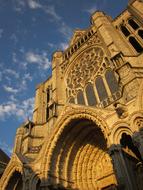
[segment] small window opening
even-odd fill
[[[129,31],[125,26],[121,25],[121,30],[123,34],[127,37],[131,34],[130,33]]]
[[[77,95],[77,100],[78,104],[85,105],[85,100],[84,99],[83,92],[80,90]]]
[[[49,118],[49,108],[47,106],[46,113],[46,122]]]
[[[85,40],[87,40],[87,36],[85,36]]]
[[[101,78],[100,76],[96,78],[95,84],[98,94],[100,101],[102,101],[108,97],[108,95],[103,81],[102,76]]]
[[[118,91],[119,89],[118,81],[117,80],[115,76],[115,73],[111,70],[107,70],[105,74],[105,77],[108,84],[110,90],[112,94]]]
[[[47,104],[50,100],[50,89],[48,87],[47,92]]]
[[[138,33],[138,34],[143,40],[143,30],[139,30]]]
[[[93,106],[95,106],[97,103],[94,91],[92,84],[88,84],[86,87],[85,92],[86,90],[86,96],[88,101],[88,105]]]
[[[125,133],[123,133],[121,137],[120,144],[121,144],[123,148],[129,148],[136,156],[139,160],[142,160],[140,153],[138,149],[133,143],[131,136]]]
[[[133,37],[131,37],[130,36],[129,41],[134,48],[138,53],[141,53],[143,50],[142,46],[141,46],[137,40]]]
[[[81,42],[82,43],[84,43],[84,39],[82,37]]]
[[[139,27],[139,25],[132,19],[131,18],[128,22],[131,27],[135,30],[137,30]]]

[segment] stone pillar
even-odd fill
[[[135,132],[132,138],[133,140],[134,145],[137,147],[141,155],[143,161],[143,128],[141,128],[140,127],[139,132]]]
[[[137,190],[136,186],[135,188],[135,183],[132,181],[127,168],[126,162],[124,158],[123,152],[121,146],[122,145],[112,145],[109,149],[109,153],[112,159],[113,166],[116,176],[118,184],[118,189],[121,190]]]
[[[41,180],[40,189],[41,190],[49,190],[48,186],[48,182],[47,184],[44,180],[42,182]]]

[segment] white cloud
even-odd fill
[[[19,119],[20,120],[24,120],[22,119],[27,120],[25,119],[30,118],[31,120],[34,104],[34,99],[33,97],[28,99],[22,101],[22,102],[19,101],[14,98],[13,97],[13,102],[12,100],[7,102],[0,105],[0,119],[3,120],[7,117],[9,117],[13,116]]]
[[[15,11],[20,12],[22,11],[25,6],[25,1],[21,0],[13,0],[14,7]]]
[[[28,7],[31,9],[39,9],[43,10],[43,11],[51,16],[54,21],[58,21],[62,19],[61,18],[57,13],[56,14],[55,7],[51,5],[47,6],[45,6],[37,2],[35,1],[37,0],[27,0]]]
[[[18,63],[17,55],[14,51],[12,54],[12,59],[13,63]]]
[[[0,118],[4,119],[6,115],[12,115],[10,114],[15,113],[16,109],[16,107],[15,103],[11,102],[10,102],[6,104],[1,104],[0,107]]]
[[[95,5],[90,8],[86,10],[84,10],[90,14],[92,14],[98,10],[97,5]]]
[[[23,78],[26,80],[32,81],[33,79],[31,75],[29,74],[31,73],[27,73],[23,75],[25,76]]]
[[[13,76],[18,79],[19,77],[19,72],[18,74],[15,70],[11,69],[8,69],[4,70],[5,75],[6,74],[9,74]]]
[[[0,37],[1,39],[4,31],[3,29],[0,29]]]
[[[57,47],[54,43],[48,42],[48,46],[51,48],[57,48]]]
[[[59,48],[61,48],[63,50],[67,49],[69,45],[70,44],[62,42],[61,44],[60,42]]]
[[[15,5],[16,3],[17,7],[19,7],[18,11],[22,10],[26,8],[26,5],[28,5],[28,8],[35,10],[40,9],[38,10],[42,10],[45,13],[49,15],[48,19],[56,24],[58,28],[58,31],[62,34],[63,34],[64,37],[69,40],[69,37],[70,39],[72,33],[72,29],[64,22],[62,18],[56,11],[54,6],[52,5],[44,5],[40,3],[35,0],[15,0]],[[13,36],[12,39],[16,41],[17,40],[15,36]]]
[[[14,88],[10,86],[4,85],[3,87],[6,92],[15,94],[19,92],[19,90],[18,89],[14,89]]]
[[[62,22],[60,23],[59,32],[62,33],[66,40],[67,38],[69,40],[72,34],[72,29],[64,22]]]
[[[50,15],[54,20],[54,21],[58,21],[57,22],[61,20],[61,17],[56,13],[55,8],[54,6],[49,6],[47,7],[43,7],[44,12]]]
[[[2,72],[0,70],[0,81],[2,81]]]
[[[13,150],[12,147],[9,146],[6,142],[2,141],[0,141],[0,146],[3,151],[7,154],[8,154],[9,157],[11,155]]]
[[[26,60],[28,63],[37,65],[39,69],[44,70],[46,70],[50,68],[51,64],[51,63],[47,57],[47,53],[45,52],[44,52],[41,54],[35,53],[31,51],[29,52],[27,52],[25,56]]]
[[[43,6],[34,0],[29,0],[27,1],[29,8],[33,9],[42,8],[42,7]]]

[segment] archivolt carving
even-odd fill
[[[20,172],[18,173],[22,173],[22,166],[19,162],[13,161],[11,161],[7,167],[2,177],[0,183],[0,185],[1,189],[0,187],[1,190],[5,190],[5,188],[7,185],[9,180],[15,171]]]
[[[77,91],[78,90],[86,84],[97,72],[99,68],[99,67],[103,60],[104,54],[103,50],[99,47],[93,47],[89,49],[88,50],[81,54],[80,58],[75,61],[74,65],[70,71],[68,75],[67,82],[68,95],[75,95]]]
[[[87,45],[92,45],[101,43],[100,39],[97,34],[97,32],[95,35],[90,38],[87,42]]]
[[[111,143],[114,144],[120,144],[120,140],[123,133],[129,134],[131,137],[133,133],[132,131],[127,125],[127,123],[121,123],[119,124],[118,124],[114,126],[113,127],[112,133],[111,134],[111,138],[113,142]]]
[[[129,119],[128,119],[130,122],[131,128],[133,132],[136,132],[140,130],[140,128],[143,128],[143,110],[139,110],[134,112],[129,116]]]
[[[134,120],[134,124],[137,129],[139,129],[143,128],[143,117],[138,117]]]
[[[53,134],[50,139],[48,139],[44,146],[43,145],[41,153],[43,156],[42,169],[44,178],[46,179],[48,174],[48,168],[50,168],[51,162],[51,157],[53,153],[55,147],[59,138],[63,131],[66,126],[68,126],[70,122],[75,120],[78,119],[86,119],[93,122],[102,130],[105,137],[106,140],[107,138],[107,146],[109,146],[110,145],[108,137],[108,128],[106,123],[105,123],[103,118],[93,111],[89,111],[89,109],[84,109],[79,107],[79,108],[68,110],[66,113],[60,115],[63,115],[58,119],[56,124],[55,126],[55,130],[53,133]]]
[[[102,178],[102,177],[107,175],[111,173],[112,171],[113,173],[113,168],[111,164],[111,159],[107,153],[105,154],[102,153],[102,154],[99,158],[97,162],[98,162],[98,165],[97,163],[94,171],[96,174],[96,179],[98,179]]]

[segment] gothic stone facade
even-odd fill
[[[9,158],[0,148],[0,179],[2,175],[10,159]]]
[[[38,86],[36,90],[35,105],[33,116],[33,121],[28,121],[19,127],[16,134],[14,150],[10,161],[0,181],[0,190],[36,190],[40,189],[45,190],[55,189],[90,190],[143,190],[143,167],[142,163],[143,155],[143,0],[133,0],[128,3],[127,9],[122,12],[118,17],[113,20],[102,12],[98,11],[91,16],[91,25],[88,29],[75,31],[68,48],[65,52],[58,51],[53,54],[52,65],[52,77]]]

